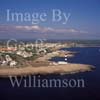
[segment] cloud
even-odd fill
[[[21,30],[29,30],[27,31],[34,30],[40,30],[40,27],[38,26],[15,26],[16,29]]]
[[[46,27],[36,26],[38,25],[30,26],[25,26],[19,25],[21,26],[6,25],[0,25],[0,38],[5,37],[12,37],[17,38],[15,37],[20,38],[39,38],[43,37],[50,38],[73,38],[77,37],[75,38],[80,37],[78,38],[83,37],[81,38],[86,37],[88,36],[86,35],[90,36],[88,35],[92,35],[87,32],[88,31],[82,30],[80,30],[72,28],[67,28],[69,29],[65,28],[58,28]]]
[[[33,26],[16,26],[8,25],[10,26],[6,25],[0,25],[0,32],[3,31],[3,32],[8,31],[33,31],[34,32],[35,31],[43,33],[44,31],[44,33],[48,32],[61,33],[89,33],[87,31],[74,29],[73,28],[65,29],[67,28],[63,28],[57,29],[59,28],[44,27],[36,26],[37,25]]]
[[[48,27],[44,27],[36,26],[16,26],[14,27],[18,30],[31,31],[40,31],[41,33],[45,32],[43,33],[48,32],[61,33],[89,33],[86,31],[84,31],[80,30],[82,31],[75,29],[72,28],[68,29],[64,29],[66,28],[60,29]]]

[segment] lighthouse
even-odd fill
[[[66,53],[65,55],[65,60],[66,64],[68,59],[66,58],[68,57]]]

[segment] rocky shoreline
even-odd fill
[[[68,57],[73,57],[76,52],[67,51],[57,50],[40,57],[33,61],[33,65],[31,65],[24,67],[18,67],[20,68],[14,67],[12,68],[8,67],[4,68],[0,68],[0,77],[4,77],[15,76],[21,76],[30,75],[43,74],[41,75],[48,74],[70,74],[77,73],[81,72],[92,71],[95,67],[91,65],[81,64],[75,64],[69,63],[63,64],[55,63],[48,60],[51,59],[51,58],[56,56],[63,57],[64,57],[65,53],[67,56]]]
[[[50,66],[46,66],[36,67],[28,66],[30,67],[16,68],[12,68],[0,69],[0,77],[4,77],[15,76],[21,76],[30,75],[43,74],[41,75],[50,74],[70,74],[77,73],[81,72],[92,71],[95,67],[91,65],[79,64],[73,64],[69,63],[65,65]]]

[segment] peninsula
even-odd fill
[[[69,44],[50,43],[45,43],[42,48],[37,51],[39,52],[36,52],[36,50],[32,48],[30,49],[28,48],[32,45],[35,45],[33,44],[28,44],[28,46],[20,47],[20,51],[19,49],[10,48],[10,49],[5,48],[0,49],[1,50],[0,67],[0,77],[17,76],[31,75],[38,74],[70,74],[81,72],[92,71],[95,67],[91,65],[82,64],[78,64],[70,63],[66,61],[57,61],[59,62],[50,61],[51,58],[56,56],[59,57],[67,57],[67,58],[75,56],[76,52],[67,51],[59,50],[64,47],[69,47]]]

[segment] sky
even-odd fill
[[[99,39],[100,37],[100,27],[99,29],[100,23],[100,0],[0,0],[0,39],[12,38],[25,39],[35,39],[39,38],[56,39]],[[41,21],[40,19],[38,24],[32,24],[32,21],[13,21],[10,19],[11,20],[7,21],[7,9],[9,9],[11,14],[12,13],[19,12],[23,14],[28,13],[31,15],[33,14],[31,13],[37,13],[40,15],[41,13],[45,13],[47,14],[46,19],[46,21]],[[61,20],[57,22],[58,21],[53,22],[52,19],[53,10],[60,10],[61,12]],[[64,13],[65,14],[67,18],[69,13],[70,15],[65,25],[62,23],[66,21],[65,20]],[[58,18],[57,16],[54,18]],[[11,18],[11,16],[9,17]],[[32,19],[32,16],[31,17]]]

